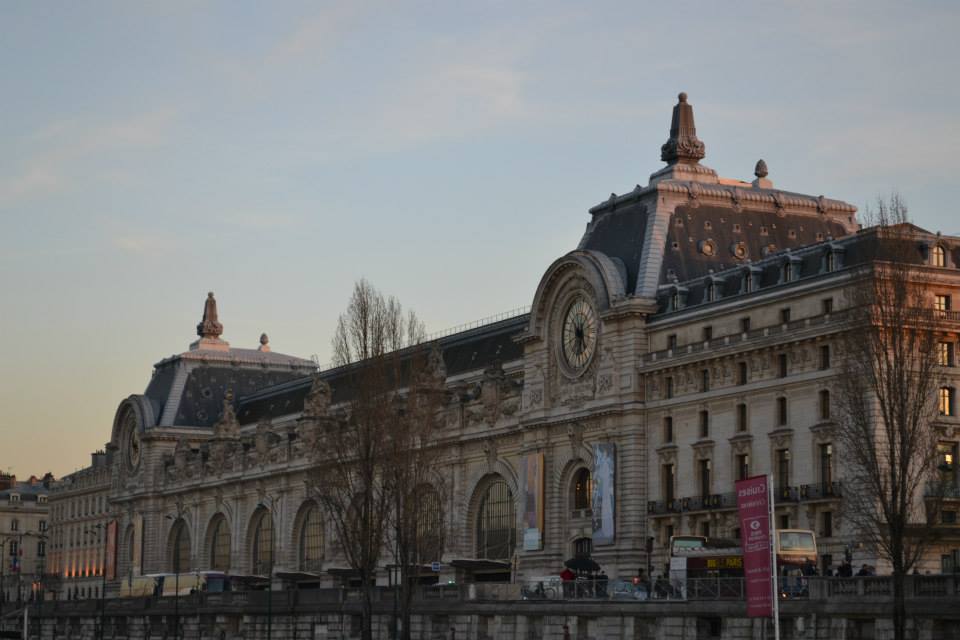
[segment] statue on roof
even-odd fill
[[[203,338],[218,338],[223,332],[223,328],[222,324],[218,322],[217,304],[213,292],[209,292],[204,305],[204,310],[202,320],[197,326],[197,334]]]
[[[671,165],[679,163],[696,164],[705,157],[705,144],[697,138],[692,105],[687,102],[687,94],[682,92],[678,97],[678,103],[674,105],[669,140],[661,146],[661,159]]]
[[[224,397],[223,404],[223,411],[220,418],[213,426],[215,438],[234,438],[239,436],[240,426],[233,405],[233,394],[232,389],[228,389]]]
[[[312,377],[312,381],[311,386],[304,399],[304,403],[303,416],[307,418],[318,418],[327,416],[331,402],[331,389],[328,383],[322,379],[319,372],[315,372]]]

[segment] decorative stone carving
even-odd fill
[[[693,109],[691,105],[687,103],[687,93],[679,93],[678,98],[678,103],[674,106],[669,140],[661,146],[661,159],[671,165],[676,163],[697,164],[705,155],[705,144],[696,137]]]
[[[311,387],[305,396],[303,414],[304,418],[316,418],[325,417],[328,415],[331,402],[332,392],[328,383],[321,378],[319,372],[315,372],[312,377]]]
[[[233,394],[232,389],[228,389],[224,397],[223,404],[223,411],[220,418],[214,425],[214,438],[234,438],[239,437],[240,431],[240,426],[233,405]]]
[[[538,365],[534,365],[531,375],[527,376],[524,381],[524,398],[523,403],[524,409],[529,410],[535,409],[542,406],[544,398],[544,388],[545,380],[542,366]]]
[[[498,456],[497,447],[497,441],[494,439],[487,439],[483,441],[483,452],[484,452],[488,469],[492,471],[495,465]]]
[[[223,332],[223,328],[222,324],[218,322],[217,304],[213,292],[209,292],[204,305],[204,310],[202,320],[197,326],[197,335],[203,338],[218,338]]]

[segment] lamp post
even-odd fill
[[[107,550],[106,545],[107,544],[106,525],[102,523],[98,523],[85,530],[86,533],[92,534],[96,531],[103,536],[104,541],[103,556],[103,562],[100,568],[101,576],[101,586],[99,596],[98,608],[99,612],[98,617],[98,627],[97,636],[99,640],[103,640],[104,634],[104,616],[105,594],[106,575],[105,570]]]
[[[272,583],[274,567],[274,541],[275,539],[274,530],[277,525],[275,514],[276,510],[275,499],[271,496],[265,496],[270,502],[269,508],[262,500],[257,506],[268,510],[271,518],[270,537],[269,543],[270,547],[267,598],[268,611],[267,612],[267,640],[272,640]]]
[[[174,542],[173,557],[173,568],[175,575],[175,609],[174,613],[175,633],[175,640],[180,640],[181,636],[180,630],[179,607],[179,576],[181,563],[179,537],[183,532],[179,532]],[[169,514],[164,517],[174,522],[175,527],[177,523],[182,521],[184,511],[178,503],[176,516]]]

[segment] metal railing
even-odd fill
[[[800,485],[800,501],[811,500],[816,500],[836,498],[842,497],[842,484],[838,481],[830,481],[832,482]]]

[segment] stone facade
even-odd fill
[[[49,501],[52,521],[55,525],[51,530],[46,589],[64,599],[95,598],[99,596],[104,578],[110,516],[109,500],[111,471],[106,451],[92,453],[90,466],[64,477],[52,485]]]
[[[50,519],[48,498],[53,477],[49,474],[40,479],[32,476],[28,481],[18,481],[14,475],[0,474],[0,573],[0,599],[4,602],[16,602],[30,599],[37,588],[47,560],[48,542],[47,538]]]
[[[778,523],[816,531],[835,565],[848,550],[857,561],[871,561],[845,526],[842,507],[843,466],[834,451],[829,394],[836,380],[837,338],[850,303],[850,274],[862,264],[855,207],[841,201],[775,189],[764,164],[753,182],[722,178],[700,162],[705,148],[694,132],[692,108],[682,96],[663,156],[669,164],[625,195],[612,195],[594,208],[580,245],[548,266],[533,296],[530,312],[437,339],[447,390],[434,470],[445,488],[445,542],[438,579],[461,583],[496,578],[515,581],[560,573],[564,560],[587,548],[611,578],[630,579],[641,567],[662,571],[671,532],[735,536],[735,511],[729,495],[742,465],[752,474],[773,474],[780,492]],[[190,351],[159,362],[145,392],[120,402],[107,451],[110,472],[109,517],[117,521],[117,580],[172,570],[176,553],[184,572],[224,569],[235,574],[256,573],[254,533],[266,511],[276,533],[272,574],[297,574],[325,586],[339,585],[348,569],[329,526],[320,533],[321,558],[305,562],[305,525],[316,506],[307,481],[317,424],[340,410],[346,377],[341,369],[315,372],[312,362],[272,352],[264,336],[259,349],[237,349],[224,341],[212,293]],[[931,275],[930,294],[960,298],[960,240],[917,230],[914,237]],[[492,557],[480,538],[490,533],[484,509],[505,494],[499,507],[512,518],[504,552]],[[943,547],[926,558],[922,569],[938,573],[958,547],[957,532],[945,518]],[[955,411],[940,418],[944,443],[956,447],[960,430]],[[531,461],[543,460],[542,495],[530,488],[523,471]],[[945,341],[956,346],[960,317],[952,309],[941,316]],[[530,509],[543,515],[543,527],[524,516]],[[947,366],[950,389],[956,388],[956,368]],[[932,263],[936,246],[945,257],[942,265]]]

